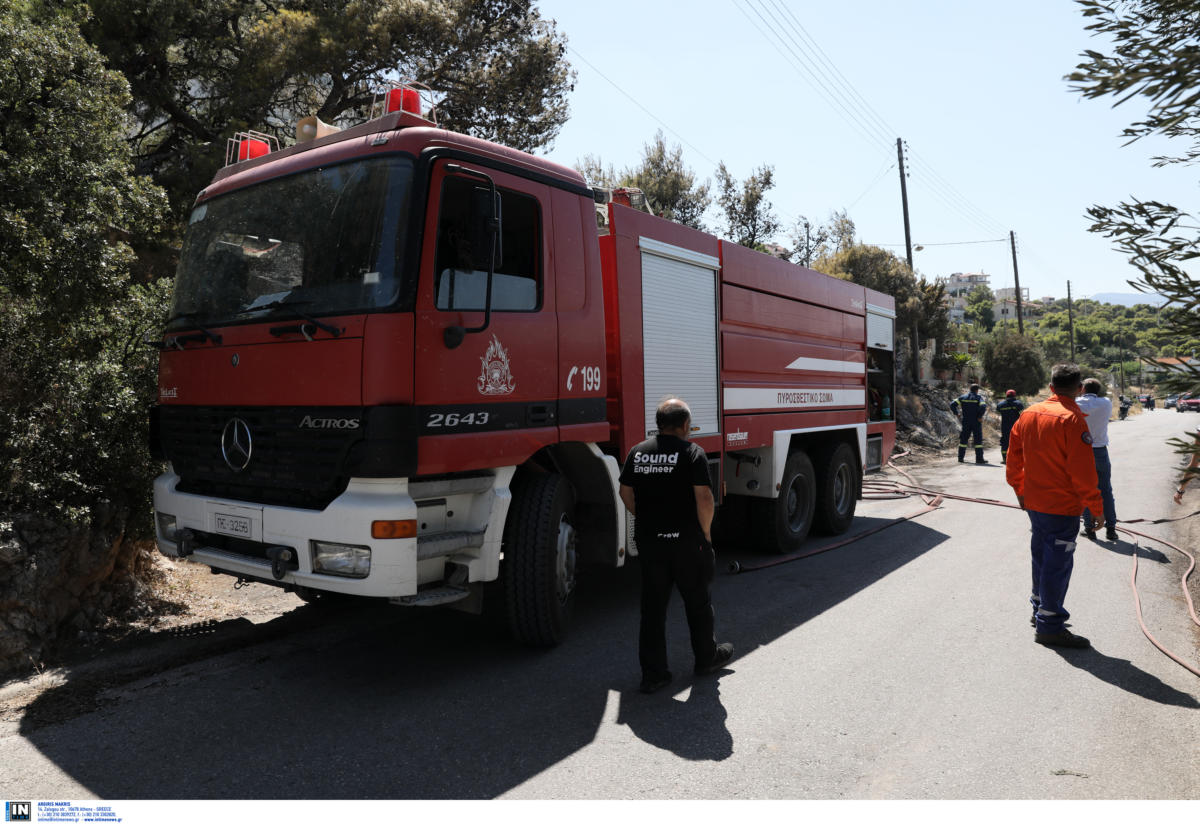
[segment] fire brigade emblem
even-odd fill
[[[493,340],[481,358],[482,370],[477,383],[478,391],[484,395],[504,395],[511,394],[515,389],[515,381],[512,376],[508,354],[494,334]]]

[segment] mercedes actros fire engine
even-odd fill
[[[165,555],[190,559],[242,580],[280,585],[311,601],[362,595],[405,605],[447,605],[478,610],[485,590],[501,594],[514,637],[531,645],[551,645],[561,640],[578,573],[588,564],[622,565],[635,552],[631,522],[618,497],[619,464],[630,448],[653,433],[655,407],[666,394],[684,397],[693,410],[692,439],[708,453],[721,521],[770,552],[793,552],[811,529],[841,533],[851,525],[864,473],[884,464],[894,443],[894,299],[655,216],[632,206],[638,192],[592,190],[578,172],[528,154],[439,128],[422,92],[401,86],[382,95],[379,116],[340,132],[309,117],[286,149],[260,133],[242,133],[229,140],[227,164],[196,198],[180,259],[171,316],[160,339],[159,402],[151,414],[151,450],[169,464],[154,486],[158,546]]]

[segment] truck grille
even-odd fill
[[[364,437],[361,408],[161,407],[160,413],[160,436],[164,453],[181,479],[176,489],[181,492],[265,504],[321,510],[346,489],[349,477],[348,451]],[[222,453],[222,436],[227,424],[236,417],[247,423],[251,439],[251,457],[242,471],[231,470]],[[359,421],[358,428],[300,428],[306,416],[320,423],[330,419]]]

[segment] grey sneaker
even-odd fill
[[[694,670],[695,674],[699,675],[710,674],[722,669],[733,657],[734,649],[733,644],[725,642],[717,645],[713,659],[706,665],[702,666],[697,664]]]

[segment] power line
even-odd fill
[[[651,111],[643,105],[601,71],[574,48],[568,45],[568,50],[576,57],[584,63],[635,105],[697,154],[715,167],[718,164],[693,145]]]
[[[898,165],[894,161],[889,164],[885,164],[883,168],[867,186],[858,197],[845,208],[847,212],[851,209],[876,186],[882,178]]]
[[[857,131],[873,148],[882,149],[880,136],[849,107],[836,97],[821,80],[809,62],[800,56],[793,46],[789,46],[779,31],[779,24],[776,19],[776,27],[772,27],[752,0],[746,0],[747,4],[761,22],[761,26],[739,5],[735,5],[743,15],[805,80],[807,84],[823,98],[847,124]]]
[[[861,125],[865,121],[867,131],[881,142],[890,142],[890,135],[897,133],[836,66],[792,11],[774,0],[758,0],[758,2],[770,2],[785,20],[792,33],[784,32],[794,47],[788,49],[795,54],[795,48],[807,53],[810,62],[815,65],[823,78],[840,93],[839,104],[844,108],[848,105],[854,109],[854,122]],[[920,160],[921,167],[927,172],[929,178],[926,182],[918,176],[916,180],[921,183],[948,208],[988,231],[1004,231],[1003,225],[975,205],[948,182],[922,156],[910,150],[911,155]],[[780,19],[768,10],[768,14],[778,23]],[[823,83],[822,88],[829,90]]]

